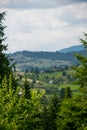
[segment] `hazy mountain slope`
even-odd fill
[[[13,59],[13,62],[16,62],[16,68],[19,68],[16,70],[21,71],[25,71],[27,69],[29,71],[33,68],[37,67],[41,70],[44,70],[45,67],[45,69],[47,68],[51,68],[55,66],[59,66],[66,65],[76,64],[78,63],[77,60],[74,55],[76,54],[74,53],[78,53],[76,52],[83,54],[84,55],[85,55],[85,51],[83,50],[81,51],[78,52],[79,51],[73,52],[74,51],[70,52],[62,53],[57,51],[55,52],[44,52],[42,51],[38,52],[26,51],[16,52],[12,54],[10,54],[7,56],[11,59]]]
[[[58,60],[71,61],[72,61],[76,58],[74,58],[74,53],[66,53],[66,54],[58,52],[33,52],[27,51],[23,51],[21,52],[17,52],[9,55],[14,59],[18,61],[23,62],[24,62],[29,59],[45,59]]]
[[[81,45],[77,45],[75,46],[74,46],[66,48],[60,50],[58,51],[64,53],[71,52],[78,52],[84,50],[84,47]]]
[[[54,61],[55,60],[71,61],[74,62],[76,61],[76,59],[74,55],[76,53],[78,52],[70,52],[65,53],[57,52],[42,52],[44,51],[38,52],[33,52],[27,51],[24,51],[20,52],[16,52],[12,54],[9,55],[9,57],[13,58],[15,60],[19,63],[27,62],[31,60],[31,59],[35,60],[36,59],[50,59]],[[85,56],[85,51],[83,50],[84,51],[79,51],[78,53],[84,54]]]

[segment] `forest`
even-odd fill
[[[6,37],[4,32],[5,28],[4,24],[3,26],[3,21],[5,17],[5,12],[1,12],[3,13],[0,13],[0,130],[87,130],[87,54],[83,55],[78,53],[74,55],[80,63],[75,65],[69,66],[55,67],[50,70],[40,71],[36,68],[32,68],[30,72],[29,71],[19,72],[15,70],[15,64],[14,59],[12,59],[8,58],[8,57],[5,52],[6,52],[8,46],[4,44],[4,40],[6,40]],[[80,41],[84,47],[86,54],[87,52],[87,33],[84,33],[84,38],[80,38]],[[11,65],[11,60],[13,61]]]

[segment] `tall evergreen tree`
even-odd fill
[[[83,98],[83,95],[79,95],[73,98],[64,99],[62,103],[60,113],[58,113],[57,120],[56,119],[57,126],[57,130],[86,130],[87,128],[87,100]]]
[[[26,78],[25,79],[24,84],[25,96],[26,99],[30,99],[31,96],[30,91],[31,87],[29,82],[28,82]]]
[[[3,43],[5,40],[6,39],[4,31],[5,27],[4,25],[3,27],[3,22],[2,21],[4,20],[5,12],[1,12],[3,13],[0,13],[0,82],[1,82],[4,76],[7,75],[7,76],[11,73],[11,69],[9,61],[7,57],[6,56],[5,52],[7,49],[7,45],[3,44]]]
[[[57,130],[56,120],[57,118],[57,114],[58,114],[60,110],[61,102],[59,95],[56,93],[55,93],[52,98],[50,103],[49,110],[49,130]]]
[[[67,87],[65,93],[65,97],[66,99],[71,98],[72,98],[72,93],[70,87]]]
[[[87,55],[84,56],[80,54],[77,54],[75,55],[76,57],[79,61],[80,62],[80,66],[74,66],[74,68],[76,72],[75,76],[77,77],[77,82],[80,84],[81,87],[87,86]],[[87,34],[86,33],[84,33],[85,39],[80,39],[81,43],[82,43],[86,51],[87,51]],[[87,53],[87,52],[86,52]]]
[[[57,125],[57,129],[62,130],[86,130],[87,128],[87,55],[84,56],[80,54],[76,54],[76,56],[80,63],[80,66],[74,66],[74,68],[76,72],[76,74],[77,80],[80,85],[81,86],[79,90],[80,90],[79,96],[78,94],[76,97],[69,98],[71,97],[69,88],[67,90],[67,94],[65,94],[65,98],[66,97],[63,101],[61,107],[60,113],[58,113],[58,117],[56,121]],[[86,50],[87,46],[87,34],[84,34],[85,38],[85,41],[84,39],[80,39],[80,40],[83,44]]]

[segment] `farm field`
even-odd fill
[[[35,90],[36,89],[42,91],[40,90],[44,90],[45,91],[45,95],[48,97],[52,95],[52,94],[57,92],[60,93],[61,93],[61,92],[64,88],[64,92],[68,86],[69,87],[72,93],[72,94],[76,95],[77,92],[78,94],[78,90],[80,86],[79,85],[75,85],[74,82],[75,79],[73,78],[74,74],[74,71],[70,68],[68,69],[61,69],[60,71],[42,72],[26,72],[28,73],[22,72],[15,72],[16,78],[20,80],[18,82],[23,88],[23,84],[26,78],[27,80],[31,85],[33,90],[34,89]]]

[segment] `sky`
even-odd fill
[[[84,36],[84,32],[87,33],[87,0],[0,0],[0,12],[6,11],[5,21],[3,21],[3,25],[6,25],[7,27],[5,30],[5,34],[7,38],[4,44],[8,44],[8,52],[11,53],[17,51],[27,50],[30,51],[57,51],[61,49],[76,45],[80,45],[81,44],[79,40],[79,38],[83,38]]]

